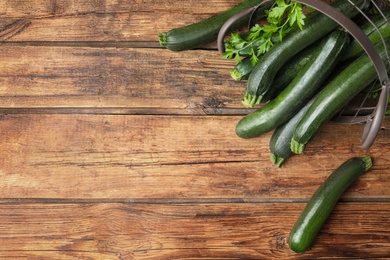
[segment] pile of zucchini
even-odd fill
[[[270,142],[271,160],[279,166],[293,153],[299,154],[303,153],[305,147],[323,125],[328,121],[345,105],[354,97],[372,84],[377,78],[377,73],[369,57],[363,50],[359,44],[350,39],[349,33],[340,28],[337,28],[318,39],[313,45],[302,51],[298,51],[291,60],[280,64],[280,54],[279,45],[275,45],[270,51],[260,58],[259,63],[250,74],[246,91],[254,86],[250,83],[255,79],[259,82],[269,81],[269,69],[276,67],[272,73],[279,77],[264,85],[258,85],[251,92],[255,98],[265,97],[266,101],[260,108],[241,119],[236,126],[236,134],[243,138],[252,138],[271,131],[275,130]],[[377,24],[385,41],[386,47],[377,33],[372,33],[370,37],[382,59],[386,63],[387,54],[385,49],[390,49],[390,26],[380,14],[372,18]],[[372,30],[372,24],[366,20],[360,25],[367,32]],[[291,70],[283,68],[292,64],[295,71],[295,77]],[[287,83],[280,84],[285,77],[291,80]],[[260,62],[266,57],[268,62]],[[388,19],[390,19],[390,13],[386,13]],[[291,47],[287,50],[294,51]],[[278,59],[275,63],[274,59]]]
[[[369,57],[358,43],[350,35],[333,20],[320,12],[314,11],[306,18],[304,28],[295,28],[279,42],[275,43],[269,51],[259,57],[258,61],[254,66],[248,55],[230,71],[234,80],[248,80],[242,101],[246,107],[259,107],[255,110],[243,117],[237,124],[235,131],[240,138],[254,138],[274,130],[270,143],[270,160],[279,167],[293,154],[302,154],[308,143],[325,123],[353,98],[372,84],[377,78],[377,73]],[[372,164],[370,156],[352,158],[339,167],[315,193],[291,232],[289,239],[290,248],[298,253],[309,249],[316,234],[346,188],[359,176],[371,168]],[[261,0],[243,0],[241,3],[222,13],[200,22],[159,34],[160,45],[174,51],[182,51],[196,48],[216,40],[220,28],[230,17],[246,9],[257,5]],[[380,14],[367,13],[373,23],[361,18],[361,14],[354,8],[350,9],[351,5],[349,1],[341,0],[333,0],[331,5],[354,20],[375,46],[381,58],[387,65],[388,54],[386,50],[390,50],[390,26],[388,22],[390,18],[390,12],[385,11],[386,19]],[[351,0],[362,10],[370,10],[371,0]],[[233,30],[244,24],[241,19]],[[374,28],[379,28],[379,34]]]
[[[242,53],[243,58],[230,73],[235,80],[248,80],[243,96],[243,102],[246,107],[258,107],[258,109],[242,118],[237,124],[235,131],[240,138],[253,138],[274,130],[270,143],[271,161],[280,167],[287,160],[290,155],[303,153],[306,146],[324,124],[328,121],[346,104],[354,97],[373,83],[377,78],[377,73],[370,59],[358,42],[351,38],[350,34],[342,28],[333,20],[324,14],[314,11],[307,16],[303,29],[296,27],[284,37],[282,41],[278,42],[267,52],[259,57],[257,64],[253,65],[248,54]],[[160,45],[174,51],[182,51],[196,48],[216,40],[219,30],[227,20],[238,13],[255,6],[262,2],[266,2],[265,8],[269,8],[271,3],[264,0],[243,0],[237,5],[221,13],[196,23],[159,34]],[[366,10],[372,23],[363,17],[356,8],[351,8],[351,1],[339,0],[332,0],[331,6],[344,13],[356,22],[362,30],[369,38],[375,46],[382,59],[386,61],[390,44],[390,25],[386,21],[390,20],[390,13],[386,9],[385,15],[369,13],[371,0],[353,0],[354,5],[362,10]],[[249,18],[245,17],[237,22],[231,29],[236,29],[243,25]],[[263,17],[266,13],[264,9],[258,16]]]

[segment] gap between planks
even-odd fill
[[[32,47],[73,47],[96,48],[136,48],[151,49],[149,48],[158,49],[163,49],[169,51],[168,49],[161,47],[158,41],[52,41],[54,42],[46,41],[16,41],[12,42],[0,42],[0,46]],[[211,51],[216,52],[217,48],[216,42],[214,42],[193,50]]]
[[[0,205],[5,204],[5,205],[12,204],[162,204],[169,205],[173,204],[177,205],[202,204],[246,204],[289,203],[307,203],[309,199],[307,198],[117,198],[113,199],[109,198],[79,199],[46,198],[0,198]],[[341,198],[338,203],[390,203],[390,198]]]
[[[39,108],[0,108],[0,114],[77,114],[110,115],[192,115],[190,116],[199,115],[246,115],[251,112],[257,109],[233,108],[216,108],[199,106],[194,108],[146,108],[135,108],[105,107],[100,108],[84,107],[66,107],[52,108],[54,107],[46,108],[45,107]]]
[[[0,46],[19,46],[23,47],[27,46],[38,47],[80,47],[101,48],[161,48],[157,41],[57,41],[53,42],[43,41],[25,41],[21,42],[16,40],[15,42],[0,42]]]

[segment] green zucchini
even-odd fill
[[[270,151],[270,159],[276,166],[281,167],[284,162],[293,154],[290,147],[290,143],[295,129],[299,122],[311,105],[318,94],[310,99],[295,115],[286,122],[280,126],[276,128],[271,137],[269,145]]]
[[[344,30],[335,30],[322,40],[316,52],[310,59],[304,68],[284,90],[274,99],[257,110],[247,115],[239,121],[236,127],[236,133],[239,137],[246,138],[252,138],[264,133],[271,131],[285,122],[313,96],[325,81],[337,63],[339,55],[345,46],[347,46],[350,38],[348,33]]]
[[[237,14],[247,9],[255,6],[261,3],[263,0],[243,0],[238,4],[225,11],[193,24],[173,29],[167,32],[158,34],[159,42],[161,46],[173,51],[183,51],[197,48],[203,45],[214,41],[217,39],[219,31],[226,21],[236,14]],[[231,28],[231,30],[237,29],[247,23],[250,16],[250,14],[235,23]],[[272,2],[265,4],[257,13],[261,16],[261,15],[265,16],[264,11],[270,8],[272,4]]]
[[[297,54],[285,64],[282,67],[277,73],[275,77],[271,87],[267,93],[261,98],[261,103],[265,103],[273,99],[285,88],[289,85],[305,66],[313,55],[318,49],[318,45],[320,41],[318,41],[313,44]]]
[[[366,156],[362,157],[355,157],[348,160],[338,167],[325,181],[316,191],[312,196],[302,213],[293,227],[289,235],[288,242],[290,249],[296,252],[304,252],[312,246],[316,236],[332,211],[339,199],[348,187],[361,175],[369,170],[372,166],[372,160],[370,156]]]
[[[382,14],[377,14],[371,17],[369,22],[365,17],[362,22],[358,24],[360,28],[368,37],[374,45],[382,40],[382,36],[384,38],[390,37],[390,11],[384,13],[384,17]],[[340,58],[341,60],[345,60],[357,57],[365,52],[360,44],[360,43],[355,40],[353,40],[348,48],[342,54]]]
[[[364,89],[378,77],[376,70],[367,54],[363,54],[362,56],[355,60],[349,65],[322,90],[320,95],[316,99],[296,128],[291,143],[291,150],[295,153],[299,154],[303,153],[306,145],[315,135],[321,127],[324,124],[328,121],[346,104],[355,96]],[[379,54],[384,61],[386,60],[386,48],[381,42],[375,45],[375,46]],[[390,48],[390,37],[385,39],[387,48]]]
[[[317,11],[310,14],[305,20],[305,25],[303,29],[295,28],[284,37],[283,41],[276,44],[266,53],[260,57],[258,62],[249,77],[244,95],[241,102],[247,107],[253,107],[261,102],[262,98],[271,87],[271,86],[276,74],[283,65],[296,54],[338,27],[338,24],[333,19],[322,13]],[[351,8],[351,4],[350,1],[340,0],[334,0],[331,5],[336,9],[344,13],[350,17],[356,16],[359,12],[356,8]],[[365,9],[369,6],[370,2],[369,0],[353,0],[359,9]]]
[[[236,65],[230,72],[231,77],[236,81],[246,80],[249,76],[254,67],[250,58],[248,57],[243,58],[240,63],[236,64]]]
[[[277,74],[272,84],[272,88],[262,100],[263,103],[267,102],[273,97],[275,97],[275,94],[288,85],[305,65],[314,52],[316,46],[312,46],[302,51],[295,55],[293,59],[292,59],[283,66]],[[233,79],[237,81],[247,80],[254,67],[249,57],[245,57],[242,61],[235,66],[230,72]]]
[[[270,159],[273,163],[279,167],[293,154],[290,147],[291,145],[291,140],[295,131],[295,129],[300,121],[306,113],[313,102],[320,93],[320,90],[316,95],[309,100],[295,115],[282,125],[276,128],[270,140]],[[327,79],[323,86],[326,86],[328,82],[332,81],[345,67],[349,65],[353,61],[348,60],[337,64],[336,68],[333,69],[331,75]]]

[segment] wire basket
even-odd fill
[[[345,0],[351,4],[351,8],[357,8],[363,19],[367,19],[372,24],[374,29],[378,32],[386,51],[386,61],[382,60],[374,45],[365,33],[360,29],[358,25],[349,18],[343,13],[337,10],[330,5],[323,1],[305,0],[296,0],[296,1],[313,8],[331,18],[348,31],[352,36],[362,47],[371,60],[378,74],[378,78],[375,85],[380,85],[380,93],[378,101],[374,106],[368,104],[366,95],[362,100],[358,106],[354,105],[348,104],[331,120],[346,124],[365,124],[362,139],[362,149],[370,149],[375,140],[381,127],[386,111],[389,93],[390,85],[387,68],[390,68],[390,60],[389,51],[386,47],[385,40],[379,29],[364,11],[360,10],[351,0]],[[230,18],[221,29],[218,36],[217,44],[220,52],[224,53],[224,38],[232,24],[239,19],[251,14],[248,25],[249,29],[254,25],[255,13],[261,6],[273,0],[267,0],[258,5],[246,10]],[[386,23],[390,24],[390,20],[385,17],[385,12],[389,12],[390,0],[371,0],[372,7],[378,13],[384,17]]]

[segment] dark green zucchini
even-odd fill
[[[249,8],[256,6],[262,2],[262,0],[244,0],[235,6],[227,10],[202,21],[185,26],[173,29],[167,32],[158,34],[160,45],[172,51],[181,51],[193,49],[214,41],[217,39],[219,31],[226,21],[236,14],[237,14]],[[248,21],[250,14],[235,23],[230,29],[233,30],[245,25]],[[261,15],[265,16],[264,11],[270,8],[272,4],[272,2],[265,4],[257,13],[261,16]]]
[[[371,17],[369,22],[365,17],[362,22],[358,23],[360,28],[368,37],[374,45],[379,42],[382,41],[382,37],[386,38],[390,37],[390,11],[384,13],[384,18],[381,14],[377,14]],[[340,59],[345,60],[358,57],[359,55],[363,54],[364,51],[361,45],[355,40],[353,40],[350,45],[341,55]]]
[[[252,107],[260,103],[262,98],[271,87],[276,74],[284,64],[296,54],[338,27],[338,24],[332,19],[323,13],[317,12],[312,12],[305,20],[305,25],[303,29],[295,28],[284,37],[283,41],[276,44],[266,53],[262,56],[260,58],[251,74],[250,74],[243,99],[244,106],[248,107]],[[336,0],[331,3],[333,7],[351,17],[356,16],[359,12],[355,8],[351,8],[351,4],[349,1],[341,0]],[[352,0],[360,9],[365,9],[369,6],[370,2],[369,0]]]
[[[280,126],[276,128],[270,140],[269,149],[270,147],[270,159],[276,166],[281,167],[284,162],[293,154],[290,147],[291,140],[294,133],[295,129],[299,122],[311,105],[318,94],[310,99],[295,115],[286,122]]]
[[[355,60],[349,65],[322,90],[320,95],[316,99],[296,128],[291,143],[291,148],[292,152],[299,154],[303,153],[306,145],[315,135],[321,127],[324,124],[328,121],[346,104],[355,96],[364,89],[378,77],[376,70],[367,54],[363,54],[362,56]],[[385,61],[386,57],[386,48],[381,42],[375,45],[375,46],[381,58]],[[385,40],[386,42],[387,48],[390,48],[390,37]]]
[[[256,111],[249,114],[240,120],[236,127],[236,133],[239,137],[246,138],[253,138],[270,131],[281,125],[294,115],[294,113],[304,105],[317,91],[325,81],[334,67],[337,65],[338,57],[344,47],[348,45],[350,37],[346,31],[337,29],[322,40],[317,51],[313,55],[307,63],[304,68],[284,90],[274,99]]]
[[[297,54],[285,64],[282,67],[277,73],[275,77],[271,87],[267,93],[261,98],[261,103],[265,103],[273,99],[284,89],[289,85],[305,66],[313,55],[318,49],[319,44],[320,40],[303,50]]]
[[[293,153],[291,150],[291,140],[295,131],[295,129],[300,121],[306,113],[311,105],[320,93],[320,89],[319,92],[306,103],[295,115],[282,125],[276,128],[271,138],[270,143],[270,159],[273,163],[279,167],[283,166],[282,165]],[[352,62],[351,60],[346,61],[338,63],[336,67],[332,70],[331,74],[327,79],[323,86],[326,86],[328,82],[332,81],[338,74]]]
[[[283,66],[277,74],[272,85],[272,87],[265,97],[263,97],[262,102],[264,103],[268,101],[272,98],[291,82],[294,78],[305,65],[315,50],[315,43],[313,45],[295,55],[293,59],[292,59]],[[254,67],[251,61],[247,56],[242,61],[235,66],[230,72],[231,73],[231,77],[237,81],[243,80],[247,80]]]
[[[372,166],[372,162],[371,157],[367,156],[363,157],[355,157],[350,159],[345,162],[334,171],[317,190],[310,199],[305,208],[290,232],[288,240],[289,247],[295,252],[303,252],[311,247],[318,233],[342,195],[349,186],[361,175],[369,170]]]

